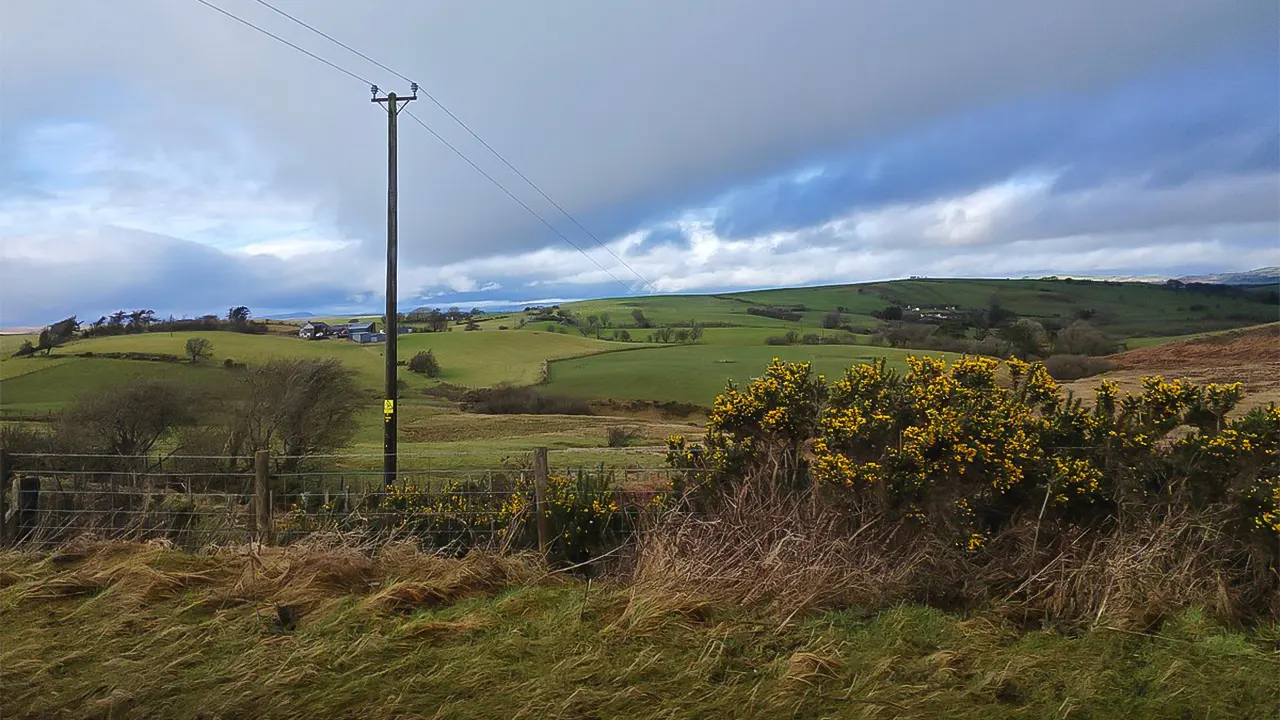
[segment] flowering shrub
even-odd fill
[[[485,483],[457,479],[431,485],[413,480],[388,488],[386,492],[371,498],[372,504],[355,500],[348,509],[343,496],[327,501],[319,494],[304,493],[275,521],[283,542],[321,531],[392,533],[411,536],[430,547],[451,547],[461,551],[491,541],[519,548],[535,548],[538,544],[535,492],[532,476],[524,474],[512,476],[500,475]],[[641,502],[627,501],[609,473],[584,471],[549,477],[544,510],[552,536],[551,555],[574,562],[585,560],[603,548],[615,546],[631,531],[635,514],[647,505],[665,501],[662,495]]]
[[[775,358],[762,376],[740,390],[731,381],[724,393],[716,398],[708,421],[704,462],[732,474],[744,472],[766,457],[780,461],[780,475],[793,479],[800,466],[799,453],[802,444],[813,435],[820,407],[825,397],[825,384],[823,376],[813,374],[809,363],[784,363]]]
[[[960,545],[973,552],[983,547],[987,534],[1019,512],[1032,511],[1053,521],[1090,525],[1112,517],[1121,505],[1230,503],[1243,511],[1242,529],[1280,534],[1280,471],[1280,411],[1274,405],[1233,420],[1227,417],[1244,395],[1239,383],[1200,385],[1157,377],[1144,378],[1141,392],[1122,396],[1114,382],[1099,383],[1092,408],[1062,391],[1041,364],[967,356],[951,363],[930,357],[909,357],[907,373],[890,372],[882,362],[851,367],[829,387],[804,364],[771,363],[763,376],[741,388],[732,385],[717,399],[709,419],[705,451],[677,436],[668,440],[668,462],[677,467],[713,469],[735,476],[778,463],[865,503],[874,502],[888,512],[955,531]]]

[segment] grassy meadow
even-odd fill
[[[863,346],[828,345],[824,346],[786,346],[697,344],[637,350],[558,361],[551,365],[551,378],[546,387],[553,392],[587,398],[608,397],[623,400],[652,400],[691,403],[706,407],[724,388],[729,380],[741,384],[758,375],[774,357],[789,362],[810,361],[818,372],[834,378],[851,365],[885,359],[890,367],[905,369],[905,358],[914,351]],[[943,352],[931,355],[946,356]]]
[[[1275,320],[1276,306],[1245,299],[1177,290],[1158,285],[1044,280],[916,280],[708,295],[645,296],[584,301],[562,306],[579,317],[606,315],[611,326],[597,339],[521,312],[489,314],[479,319],[480,331],[467,332],[458,324],[445,333],[414,333],[400,337],[399,360],[406,361],[420,350],[431,349],[443,369],[440,379],[429,379],[400,368],[404,387],[400,424],[406,449],[480,454],[486,463],[537,445],[587,450],[604,448],[607,427],[626,422],[638,427],[638,443],[658,443],[673,423],[684,428],[699,417],[659,417],[632,410],[629,417],[532,417],[516,422],[500,416],[470,416],[436,395],[439,384],[475,388],[539,383],[546,363],[550,376],[543,391],[593,401],[670,401],[706,407],[729,380],[741,383],[760,373],[771,358],[813,362],[819,372],[834,377],[849,365],[882,358],[899,368],[909,351],[867,345],[870,333],[884,325],[870,314],[892,303],[918,307],[947,306],[981,310],[995,303],[1028,317],[1063,326],[1080,311],[1092,311],[1095,325],[1132,348],[1157,344],[1191,335]],[[56,349],[50,357],[12,358],[13,351],[36,335],[0,335],[0,413],[13,415],[59,411],[85,391],[144,378],[172,379],[196,386],[227,381],[224,360],[253,364],[279,357],[336,358],[354,371],[370,398],[351,451],[377,453],[381,447],[381,404],[385,347],[338,340],[307,342],[288,334],[292,326],[274,321],[269,335],[205,332],[149,333],[77,340]],[[854,329],[854,345],[767,345],[766,339],[788,333],[849,336],[848,332],[821,329],[825,315],[842,308],[841,323]],[[631,312],[638,309],[652,325],[709,324],[697,345],[645,343],[653,329],[637,328]],[[212,356],[197,364],[102,358],[105,353],[183,354],[187,339],[201,336],[212,343]],[[780,306],[800,313],[796,322],[747,313],[749,307]],[[632,343],[607,339],[620,328],[630,332]],[[608,460],[616,455],[602,452],[591,460]],[[371,316],[331,317],[336,322]]]

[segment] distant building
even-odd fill
[[[376,324],[372,321],[358,321],[335,326],[335,336],[342,338],[347,338],[358,333],[372,333],[376,332]]]
[[[360,344],[367,344],[385,342],[387,337],[384,333],[368,332],[358,332],[350,334],[350,339],[354,342]]]
[[[332,331],[331,327],[326,323],[317,321],[311,321],[302,325],[299,331],[299,337],[310,340],[314,340],[326,338],[330,336]]]

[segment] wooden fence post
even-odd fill
[[[539,550],[545,558],[550,549],[551,543],[549,518],[547,516],[547,493],[549,472],[547,451],[546,447],[536,447],[534,451],[534,460],[533,464],[535,491],[535,504]]]
[[[40,477],[20,476],[17,481],[18,488],[16,502],[16,539],[20,541],[25,539],[36,533],[39,522],[40,490]]]
[[[8,505],[7,499],[12,471],[11,457],[5,449],[0,449],[0,546],[6,545],[10,539],[9,532],[10,528],[7,521]]]
[[[269,488],[269,468],[270,454],[268,450],[258,450],[255,455],[254,498],[255,514],[255,530],[259,543],[266,545],[273,544],[274,540],[272,521],[271,494]]]

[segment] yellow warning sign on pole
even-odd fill
[[[384,402],[384,415],[387,416],[394,414],[395,410],[395,399],[385,399]]]

